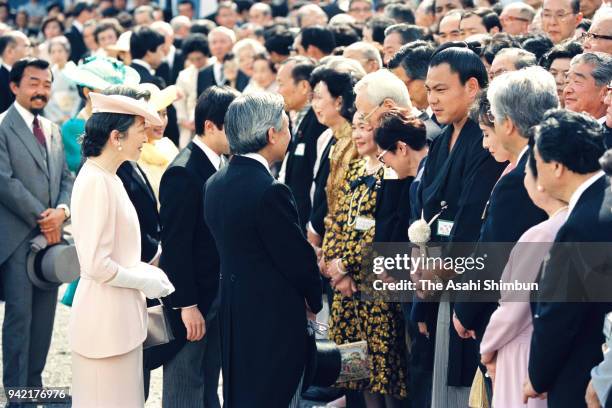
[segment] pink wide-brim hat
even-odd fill
[[[89,94],[92,105],[92,113],[116,113],[140,116],[144,118],[146,122],[154,126],[163,126],[163,121],[159,116],[154,106],[143,100],[138,100],[130,97],[119,95],[106,95],[93,92]]]

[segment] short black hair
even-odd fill
[[[282,65],[289,63],[294,63],[291,75],[294,82],[296,84],[302,80],[309,81],[312,73],[316,66],[315,61],[310,58],[302,56],[295,56],[291,57],[282,63]]]
[[[475,78],[478,82],[480,88],[485,88],[488,83],[488,74],[486,68],[478,55],[466,46],[469,46],[465,42],[455,43],[451,42],[440,46],[434,53],[430,62],[429,67],[435,67],[445,63],[449,65],[451,71],[459,75],[460,82],[464,85],[471,78]]]
[[[72,10],[72,16],[76,18],[80,16],[83,12],[87,11],[91,11],[90,12],[94,10],[94,7],[87,2],[83,1],[78,1],[74,6]]]
[[[506,48],[521,48],[520,43],[512,36],[506,33],[497,33],[484,43],[482,51],[480,55],[486,60],[489,65],[492,64],[495,57],[500,50]]]
[[[205,121],[209,120],[219,129],[223,129],[225,115],[231,102],[241,94],[233,88],[226,86],[219,87],[215,85],[208,88],[199,96],[195,109],[195,131],[197,135],[204,135]]]
[[[146,55],[148,51],[155,52],[159,46],[163,45],[165,41],[164,36],[148,27],[143,26],[135,29],[130,38],[130,52],[133,59],[141,59]]]
[[[532,53],[536,56],[536,60],[540,60],[544,54],[546,54],[554,45],[551,39],[547,35],[541,34],[537,34],[530,36],[521,42],[522,48]]]
[[[475,7],[473,0],[461,0],[461,2],[463,9],[471,9]],[[434,15],[437,15],[436,8],[436,0],[433,0],[433,2],[432,6]]]
[[[275,29],[273,30],[264,30],[265,47],[270,53],[274,52],[280,55],[286,56],[290,55],[292,46],[294,41],[294,35],[290,30],[286,29]]]
[[[359,34],[355,28],[348,24],[336,24],[329,27],[334,35],[336,46],[347,46],[361,40],[361,38]]]
[[[63,33],[65,29],[65,27],[63,23],[58,17],[53,16],[51,17],[45,17],[42,22],[40,31],[44,36],[44,32],[47,26],[52,23],[57,23],[59,27],[61,32]]]
[[[608,149],[605,153],[600,159],[600,164],[603,170],[605,171],[608,176],[612,176],[612,149]]]
[[[198,20],[194,21],[191,27],[190,32],[193,33],[200,33],[206,35],[207,35],[217,26],[214,22],[210,20],[205,19],[203,20]]]
[[[7,47],[16,44],[16,38],[14,34],[10,32],[0,36],[0,55],[1,57]]]
[[[85,127],[85,132],[82,142],[82,155],[85,157],[95,157],[100,155],[106,144],[112,131],[116,130],[121,133],[126,132],[135,123],[136,115],[103,112],[93,113],[87,121]],[[151,94],[147,91],[139,91],[133,88],[125,86],[114,86],[101,92],[106,95],[119,95],[139,99],[143,98],[148,99]]]
[[[340,113],[347,121],[351,122],[355,111],[355,94],[353,89],[355,84],[355,81],[351,74],[323,66],[318,66],[312,73],[310,81],[311,88],[313,88],[320,82],[325,82],[330,94],[335,98],[342,97],[342,103]]]
[[[21,59],[14,64],[9,74],[9,82],[19,85],[23,77],[24,72],[26,68],[31,67],[37,68],[43,70],[49,70],[51,73],[49,62],[43,59],[28,57]]]
[[[370,29],[373,41],[383,44],[385,36],[385,30],[390,26],[396,24],[395,20],[387,17],[381,16],[374,16],[366,22],[366,28]]]
[[[424,39],[428,36],[428,32],[425,28],[412,24],[400,23],[388,27],[385,31],[385,37],[393,33],[397,33],[400,35],[403,44],[407,44],[415,41]]]
[[[186,4],[190,5],[191,9],[194,10],[195,10],[195,6],[193,2],[194,1],[188,0],[180,0],[178,3],[178,5],[186,5]]]
[[[301,32],[301,45],[306,51],[311,45],[321,50],[325,54],[331,54],[336,46],[334,35],[330,28],[319,26],[305,27]]]
[[[108,18],[110,19],[105,19],[99,22],[96,26],[94,33],[94,39],[97,44],[99,44],[98,36],[103,32],[109,30],[113,30],[115,33],[118,39],[122,32],[122,28],[120,24],[117,19],[112,18]]]
[[[502,29],[501,23],[499,17],[492,9],[488,8],[477,8],[477,9],[466,11],[462,15],[461,20],[474,16],[480,17],[482,24],[489,33],[492,29],[496,27],[501,31]]]
[[[397,151],[397,142],[401,141],[407,144],[412,150],[419,151],[427,146],[426,128],[422,120],[411,115],[406,111],[398,109],[393,109],[382,114],[380,118],[380,126],[375,130],[374,137],[375,141],[381,149],[393,152]]]
[[[573,14],[578,14],[580,11],[580,0],[571,0],[570,2]]]
[[[594,172],[600,169],[599,159],[606,150],[604,140],[603,128],[596,120],[587,115],[562,109],[551,109],[544,114],[542,122],[534,128],[535,143],[539,154],[543,161],[548,163],[554,161],[563,165],[573,172],[580,174],[586,174]]]
[[[541,57],[539,65],[541,66],[548,70],[549,70],[553,62],[557,59],[571,59],[575,56],[583,53],[583,47],[581,43],[574,41],[569,40],[555,45],[546,53]]]
[[[196,52],[200,52],[206,56],[210,57],[210,51],[208,42],[207,38],[204,34],[198,33],[189,34],[183,41],[181,49],[184,56],[187,57],[191,53]]]
[[[537,165],[534,152],[534,147],[530,145],[528,152],[528,167],[536,180],[538,176]]]
[[[403,68],[407,76],[414,80],[425,80],[427,75],[428,66],[435,51],[435,48],[429,42],[423,41],[415,41],[402,46],[390,61],[388,65],[390,69],[394,69],[400,66]]]
[[[385,16],[394,19],[398,23],[402,23],[415,24],[415,17],[414,12],[408,4],[395,3],[386,5],[384,9]]]

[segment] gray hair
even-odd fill
[[[364,92],[369,102],[377,106],[383,103],[384,99],[391,99],[398,106],[404,108],[412,108],[408,91],[404,83],[396,76],[386,69],[380,69],[380,70],[370,73],[365,76],[356,84],[354,89],[356,93]]]
[[[528,138],[530,128],[540,123],[545,112],[550,109],[559,107],[559,101],[554,77],[542,67],[534,66],[519,70],[505,73],[493,79],[488,88],[487,97],[490,102],[492,112],[496,120],[511,119],[521,136]]]
[[[383,65],[382,60],[380,53],[376,47],[372,44],[368,42],[364,41],[358,41],[346,47],[344,51],[351,50],[360,52],[366,60],[374,60],[377,64],[380,69]]]
[[[224,126],[232,154],[244,154],[257,152],[268,144],[268,131],[272,128],[278,132],[282,129],[284,106],[284,98],[280,95],[267,92],[255,92],[237,97],[230,105],[225,116]]]
[[[525,3],[520,2],[511,3],[506,5],[502,11],[501,16],[506,11],[516,9],[519,13],[521,17],[529,20],[529,22],[533,21],[534,17],[535,17],[536,13],[535,9],[531,6]]]
[[[186,27],[191,28],[192,24],[191,20],[188,17],[180,15],[173,18],[170,22],[170,24],[172,28],[175,32],[179,30],[184,27]]]
[[[601,20],[608,20],[606,19],[612,18],[612,7],[608,5],[604,4],[602,4],[602,5],[595,13],[592,20],[592,25],[597,22]]]
[[[50,55],[53,46],[55,45],[59,45],[63,46],[63,47],[68,54],[70,54],[71,50],[71,46],[69,40],[64,36],[60,36],[52,38],[48,41],[48,45],[47,50]]]
[[[506,48],[501,50],[497,53],[496,57],[509,57],[513,59],[513,63],[516,70],[536,65],[537,61],[535,54],[520,48],[516,48]]]
[[[600,87],[605,86],[612,80],[612,58],[609,54],[601,52],[586,52],[573,57],[570,63],[570,66],[581,63],[590,65],[593,69],[590,75],[594,78],[596,85]]]
[[[341,72],[348,73],[356,80],[360,80],[367,74],[362,66],[358,61],[341,56],[330,55],[325,57],[321,59],[318,66],[325,66],[328,68]]]

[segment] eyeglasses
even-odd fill
[[[567,17],[575,14],[572,12],[561,12],[553,13],[549,11],[544,11],[542,14],[542,18],[548,20],[555,19],[559,21],[563,21],[567,19]]]
[[[349,12],[354,13],[367,13],[372,11],[372,9],[368,7],[357,7],[349,9]]]
[[[384,157],[385,154],[389,152],[389,150],[388,149],[384,149],[377,157],[377,159],[380,163],[385,164]]]
[[[593,39],[597,40],[601,39],[606,40],[612,40],[612,36],[597,34],[589,32],[583,32],[580,37],[580,40],[584,41],[589,40],[593,40]]]
[[[382,103],[377,106],[371,111],[367,114],[362,114],[360,120],[364,122],[369,122],[369,120],[372,116],[382,105]]]

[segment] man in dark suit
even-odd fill
[[[170,24],[163,21],[156,21],[151,25],[151,29],[163,35],[164,39],[163,52],[164,50],[164,58],[161,64],[156,69],[156,75],[163,78],[167,85],[174,85],[180,71],[184,69],[184,58],[180,49],[176,48],[174,45],[174,32]]]
[[[199,96],[209,87],[214,85],[221,86],[228,84],[223,71],[223,65],[225,58],[231,51],[236,39],[235,35],[233,31],[224,27],[215,27],[208,35],[209,48],[212,55],[216,60],[212,65],[204,69],[198,74],[197,85],[197,91]],[[236,90],[241,91],[247,86],[249,79],[243,72],[239,70],[236,85]]]
[[[310,97],[312,90],[309,83],[310,76],[315,66],[313,61],[304,57],[293,57],[283,63],[278,72],[277,79],[279,86],[279,92],[284,98],[286,110],[297,113],[291,125],[292,140],[280,173],[279,181],[283,182],[290,187],[296,201],[301,225],[304,231],[312,208],[311,188],[314,177],[314,167],[317,157],[317,142],[319,137],[327,127],[319,123],[310,104]]]
[[[65,35],[69,41],[71,46],[70,60],[77,64],[79,61],[88,50],[83,39],[83,26],[85,23],[93,18],[94,7],[86,2],[82,1],[75,4],[73,10],[73,19],[71,28]]]
[[[31,47],[30,40],[22,33],[18,31],[12,31],[0,36],[0,56],[2,59],[2,63],[0,66],[0,95],[3,95],[0,99],[0,113],[6,111],[15,100],[15,96],[10,89],[10,85],[9,75],[13,65],[20,59],[30,55]]]
[[[197,406],[203,402],[205,407],[220,407],[217,391],[217,387],[221,365],[220,354],[220,337],[217,313],[211,307],[218,291],[219,271],[219,256],[212,236],[204,220],[204,197],[202,193],[205,183],[222,165],[222,155],[229,155],[229,146],[223,128],[225,114],[229,105],[239,94],[231,88],[214,86],[207,89],[198,101],[195,114],[196,136],[191,143],[182,150],[163,175],[160,187],[160,212],[162,228],[162,253],[160,265],[177,289],[165,302],[174,309],[171,316],[185,326],[186,336],[181,340],[184,345],[174,357],[164,365],[163,404],[169,406]]]
[[[163,62],[165,41],[164,36],[150,28],[144,26],[134,30],[130,39],[130,51],[133,59],[130,66],[136,70],[139,74],[141,79],[140,83],[151,83],[162,89],[166,88],[167,84],[163,78],[157,75],[155,70],[159,68]],[[167,107],[168,121],[168,125],[165,130],[164,135],[174,142],[178,147],[179,132],[175,107],[171,105]]]
[[[539,289],[535,295],[537,302],[532,304],[534,330],[532,336],[527,380],[524,389],[525,396],[533,398],[548,392],[548,407],[585,407],[585,391],[590,378],[590,370],[602,361],[601,345],[605,340],[601,330],[605,314],[612,309],[609,299],[612,264],[612,254],[598,243],[612,242],[612,194],[609,180],[600,168],[598,160],[605,150],[601,126],[587,115],[556,109],[546,113],[541,124],[535,128],[535,154],[538,182],[552,197],[569,203],[569,217],[557,234],[554,245],[543,264],[539,279]]]
[[[7,111],[0,116],[0,274],[5,302],[2,353],[4,387],[42,387],[42,376],[51,340],[57,299],[57,289],[45,290],[36,286],[29,280],[26,271],[26,259],[30,249],[30,240],[42,234],[50,245],[61,241],[63,222],[70,217],[69,205],[73,179],[66,165],[61,135],[57,125],[40,116],[50,96],[52,77],[48,62],[40,59],[26,58],[14,64],[10,73],[11,89],[17,98]]]
[[[267,93],[254,93],[238,97],[230,106],[226,116],[225,127],[233,157],[229,164],[211,177],[207,183],[204,205],[205,218],[218,248],[221,263],[220,302],[224,403],[232,407],[296,407],[301,392],[307,352],[307,312],[317,313],[321,308],[321,284],[314,251],[302,233],[294,199],[289,188],[275,180],[270,173],[270,165],[283,159],[290,140],[288,121],[281,96]]]

